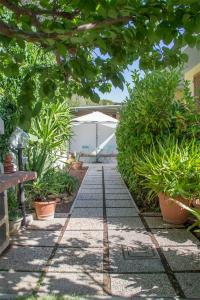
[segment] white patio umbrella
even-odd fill
[[[101,112],[96,111],[91,113],[90,113],[73,119],[73,125],[77,126],[83,124],[95,124],[96,126],[96,148],[95,153],[91,153],[96,155],[96,162],[97,160],[97,156],[102,150],[105,145],[109,143],[109,141],[113,138],[114,134],[115,133],[111,134],[98,148],[98,125],[101,125],[106,126],[112,128],[116,128],[118,123],[118,120]]]

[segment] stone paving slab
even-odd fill
[[[130,207],[134,207],[133,201],[131,200],[122,200],[124,201],[118,200],[106,200],[106,207],[109,208],[116,207],[125,208]]]
[[[68,215],[68,213],[58,213],[56,212],[54,217],[57,219],[58,218],[64,219],[63,218],[67,219]],[[44,222],[43,220],[42,222]]]
[[[192,273],[186,272],[188,273],[176,274],[175,275],[179,282],[186,296],[186,297],[194,299],[200,299],[200,273]]]
[[[22,245],[27,246],[38,246],[43,247],[48,246],[53,247],[57,241],[60,234],[60,232],[58,231],[46,231],[42,230],[38,231],[34,230],[26,230],[17,235],[13,236],[11,240],[12,244]]]
[[[7,250],[0,258],[0,270],[10,270],[12,269],[16,271],[41,271],[45,264],[52,251],[52,248],[48,247],[27,247],[17,246],[13,246]]]
[[[164,269],[162,264],[157,253],[155,251],[155,255],[150,256],[146,257],[142,256],[140,259],[137,254],[134,258],[134,256],[130,256],[130,257],[124,253],[125,248],[123,248],[120,246],[114,245],[110,245],[110,254],[109,258],[110,268],[110,273],[117,273],[115,274],[124,273],[146,273],[150,272],[151,273],[164,272]],[[153,246],[154,245],[149,245],[149,253]],[[138,248],[138,253],[139,251],[139,246]]]
[[[78,272],[82,273],[83,272],[98,272],[102,273],[103,269],[103,249],[89,248],[80,248],[82,249],[74,248],[59,248],[56,252],[56,253],[53,259],[49,268],[49,272],[64,272],[69,273]]]
[[[94,189],[101,189],[101,193],[102,191],[102,183],[96,184],[94,184],[90,183],[92,184],[84,183],[82,184],[82,188],[85,188],[93,190]]]
[[[10,272],[0,271],[0,295],[3,294],[11,294],[20,296],[30,294],[34,288],[35,288],[40,275],[40,273],[24,272]],[[5,296],[4,300],[7,297]]]
[[[128,194],[106,194],[106,200],[127,200],[131,199],[130,195]]]
[[[63,247],[77,247],[84,248],[93,247],[102,248],[103,246],[103,231],[65,231],[65,232],[61,240],[60,245]]]
[[[122,230],[109,230],[108,233],[109,243],[121,245],[125,245],[136,246],[140,247],[143,244],[152,244],[152,242],[150,237],[146,230],[138,229],[134,229],[136,230],[128,230],[130,231]]]
[[[90,207],[102,208],[103,206],[103,200],[83,200],[85,201],[81,200],[77,200],[74,206],[75,208],[79,207],[83,207],[81,208],[85,207],[85,208],[89,207],[92,208]]]
[[[154,228],[162,229],[171,228],[184,228],[184,226],[182,225],[177,225],[166,223],[163,221],[162,217],[157,217],[154,216],[150,217],[145,217],[145,219],[149,227],[153,229]]]
[[[89,193],[85,194],[87,193],[84,194],[80,193],[78,194],[76,199],[79,200],[101,200],[103,199],[103,195],[101,194],[97,194]]]
[[[71,217],[68,225],[66,230],[68,231],[69,230],[103,230],[103,219],[101,218],[91,218],[93,217],[87,218],[79,218]]]
[[[126,188],[105,188],[105,193],[108,194],[128,194],[129,195]]]
[[[102,188],[92,188],[94,187],[90,188],[85,188],[84,186],[80,189],[80,193],[86,194],[84,193],[88,194],[86,193],[97,194],[102,194]]]
[[[126,230],[139,229],[143,229],[144,231],[144,226],[140,218],[141,217],[121,217],[115,218],[109,217],[107,218],[108,230]]]
[[[39,291],[39,294],[43,293],[47,294],[58,294],[77,295],[75,296],[82,295],[80,296],[87,295],[102,295],[103,293],[103,288],[102,290],[103,282],[103,274],[97,273],[88,273],[90,274],[82,273],[47,273],[47,274],[41,287]]]
[[[64,225],[66,221],[66,218],[54,218],[53,220],[43,221],[37,220],[33,220],[33,221],[28,227],[29,230],[50,230],[54,231],[61,230],[61,229]]]
[[[148,297],[174,297],[175,293],[168,279],[167,275],[163,274],[119,274],[115,275],[111,275],[111,286],[113,294],[125,297],[136,297],[134,296],[145,298],[143,299],[148,299]],[[163,298],[158,298],[161,299]]]
[[[123,217],[138,216],[138,213],[136,209],[134,208],[126,208],[122,207],[124,208],[106,208],[107,216],[110,217]]]
[[[91,216],[96,217],[103,217],[103,209],[101,208],[74,208],[72,212],[72,217],[75,217],[86,218]]]
[[[183,246],[181,247],[188,246],[192,246],[199,245],[200,243],[200,241],[195,238],[192,234],[184,229],[160,229],[158,230],[152,230],[160,246]]]
[[[178,247],[174,246],[176,247],[163,247],[161,248],[169,264],[173,271],[185,271],[196,270],[200,271],[200,248],[197,246],[182,247]]]

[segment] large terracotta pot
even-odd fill
[[[55,214],[56,202],[55,200],[47,201],[37,201],[37,199],[34,203],[35,208],[38,221],[39,220],[49,220],[53,219]]]
[[[187,221],[189,214],[189,212],[185,209],[180,206],[172,200],[173,199],[167,196],[163,193],[160,193],[159,196],[159,202],[163,219],[165,222],[175,224],[183,224]],[[177,197],[176,200],[186,205],[188,205],[188,201],[185,199],[181,197]]]
[[[83,162],[77,161],[75,161],[71,163],[71,169],[74,170],[81,170],[82,168]]]

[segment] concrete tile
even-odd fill
[[[81,218],[71,217],[69,223],[67,227],[67,230],[103,230],[103,219],[101,218],[91,218],[93,217],[87,218]]]
[[[103,249],[101,248],[98,249],[94,248],[58,248],[49,268],[49,272],[64,272],[68,273],[79,272],[102,272],[103,270]]]
[[[162,229],[171,228],[184,228],[184,226],[182,225],[175,225],[167,223],[164,222],[162,217],[155,217],[151,216],[153,217],[145,217],[145,219],[147,223],[150,228],[158,228]]]
[[[35,288],[40,275],[40,273],[24,272],[12,272],[0,271],[0,295],[3,294],[14,294],[12,295],[18,296],[27,295],[31,293],[34,288]]]
[[[86,296],[98,295],[102,295],[103,293],[102,287],[103,285],[103,274],[97,273],[88,273],[90,274],[82,273],[47,273],[47,274],[41,287],[39,291],[39,293],[53,294],[55,295],[60,294],[81,296],[88,295]]]
[[[83,187],[80,189],[80,193],[86,194],[84,193],[98,194],[102,194],[103,192],[103,191],[102,187],[98,188],[93,188],[95,187],[87,188]]]
[[[106,200],[127,200],[131,199],[130,195],[128,194],[106,194]]]
[[[59,231],[55,231],[31,230],[25,230],[27,231],[22,231],[22,232],[14,236],[13,235],[11,240],[13,244],[28,246],[51,246],[53,247],[57,241],[60,234],[60,232]]]
[[[164,269],[159,257],[156,251],[152,252],[153,246],[154,245],[146,245],[148,252],[147,256],[146,256],[142,254],[140,258],[138,253],[140,253],[144,248],[142,244],[142,246],[138,244],[138,246],[134,248],[133,253],[135,252],[136,254],[135,256],[131,255],[130,257],[126,254],[129,252],[127,252],[130,248],[127,249],[124,247],[119,246],[115,245],[110,245],[110,252],[109,256],[110,268],[110,273],[124,273],[147,272],[145,273],[152,272],[160,272],[164,271]]]
[[[103,199],[103,195],[101,194],[95,194],[91,193],[85,194],[79,193],[81,194],[78,194],[76,199],[79,200],[101,200]]]
[[[83,248],[94,247],[103,247],[103,231],[65,231],[65,232],[61,240],[60,245],[63,247],[79,247]]]
[[[28,229],[35,230],[53,230],[61,230],[64,225],[66,221],[66,218],[54,218],[53,220],[43,221],[38,220],[34,220],[28,227]]]
[[[175,297],[175,293],[170,283],[166,274],[118,274],[114,275],[111,275],[111,283],[112,293],[119,296],[126,297],[139,297],[146,299],[153,299],[149,297],[158,297],[161,299],[163,299],[159,297]]]
[[[89,184],[93,185],[91,184],[98,185],[102,185],[102,178],[98,178],[100,179],[87,179],[82,182],[82,184],[87,185],[91,185]]]
[[[58,218],[64,219],[63,218],[67,219],[68,215],[68,213],[58,213],[56,212],[54,217],[57,219]]]
[[[190,273],[186,272],[188,273],[176,274],[175,275],[179,282],[186,296],[186,297],[194,299],[200,299],[200,283],[199,285],[200,279],[200,273]]]
[[[123,208],[130,207],[134,207],[133,201],[131,200],[122,200],[124,201],[118,200],[106,200],[106,206],[107,208],[112,207],[125,207]]]
[[[200,243],[192,234],[185,229],[159,229],[157,230],[152,230],[160,246],[194,246]]]
[[[167,260],[173,271],[182,271],[199,270],[200,272],[200,249],[198,246],[194,246],[178,247],[174,246],[176,247],[163,247],[161,248]]]
[[[103,200],[77,200],[75,203],[74,207],[76,208],[80,207],[84,208],[83,207],[87,208],[88,207],[93,207],[102,208],[103,206]]]
[[[48,247],[29,247],[13,246],[6,251],[4,253],[0,258],[0,269],[3,270],[12,270],[12,269],[16,271],[41,271],[45,264],[52,251],[52,248]]]
[[[103,209],[101,208],[74,208],[72,212],[72,217],[88,218],[92,216],[93,217],[103,217]]]
[[[121,207],[123,208],[106,208],[106,212],[108,217],[123,217],[138,216],[138,213],[136,209],[134,208],[125,208]]]
[[[105,193],[108,194],[128,194],[127,189],[125,188],[105,188]]]
[[[141,217],[120,217],[116,218],[108,217],[107,219],[108,229],[111,230],[123,230],[140,229],[144,229],[144,226],[140,218]]]
[[[136,230],[128,230],[130,231],[122,230],[109,230],[108,233],[109,243],[121,245],[128,245],[132,246],[137,245],[139,246],[143,244],[152,244],[151,238],[146,230],[138,229],[134,229]]]
[[[98,184],[91,184],[93,183],[90,184],[86,183],[82,183],[81,187],[85,189],[102,189],[102,183]]]
[[[117,182],[119,183],[111,182],[106,181],[105,184],[105,188],[109,188],[116,189],[114,188],[121,189],[121,188],[124,189],[124,183],[120,182],[121,183]]]

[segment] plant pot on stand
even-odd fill
[[[188,200],[185,199],[181,197],[177,197],[176,199],[170,198],[172,197],[167,196],[163,193],[160,193],[159,196],[159,202],[162,215],[165,222],[178,225],[179,224],[183,224],[187,221],[189,216],[189,212],[184,208],[180,206],[177,202],[177,201],[184,204],[188,206]],[[176,201],[176,202],[174,201],[175,199]]]

